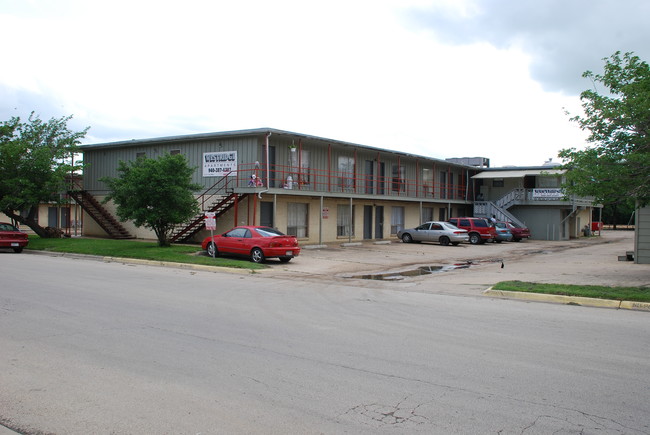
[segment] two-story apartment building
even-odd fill
[[[403,228],[417,225],[425,220],[442,220],[455,216],[471,214],[475,195],[472,178],[481,170],[472,166],[406,153],[274,129],[258,129],[146,139],[87,145],[81,146],[84,156],[84,191],[74,193],[87,212],[84,222],[84,235],[153,238],[152,233],[129,222],[119,223],[110,217],[115,215],[115,204],[100,204],[109,192],[101,177],[118,177],[118,163],[132,161],[140,157],[156,158],[167,153],[184,155],[195,170],[192,182],[202,185],[202,191],[196,193],[203,210],[217,212],[217,231],[225,231],[236,225],[269,225],[287,233],[297,235],[302,243],[313,244],[381,239],[389,238]],[[179,228],[175,241],[198,241],[208,234],[203,229],[201,217],[197,216],[195,220]]]

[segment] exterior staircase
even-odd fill
[[[174,230],[169,240],[173,243],[181,243],[189,240],[205,227],[204,218],[204,212],[214,212],[217,219],[229,210],[240,200],[246,197],[248,194],[236,194],[228,185],[228,177],[224,176],[197,198],[203,212],[197,215],[187,222],[179,225]]]
[[[514,189],[498,200],[496,201],[475,201],[474,206],[474,216],[489,218],[494,215],[498,221],[507,221],[512,222],[520,226],[525,227],[525,223],[521,221],[507,210],[511,207],[520,203],[525,197],[525,189]]]
[[[85,190],[71,190],[67,192],[98,225],[113,239],[132,239],[134,238],[104,206],[103,207],[97,199]]]

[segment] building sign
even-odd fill
[[[223,152],[219,152],[203,153],[203,177],[233,176],[237,176],[237,151],[227,151]]]
[[[533,199],[560,199],[564,198],[564,194],[563,189],[559,188],[537,188],[532,190],[532,195]]]

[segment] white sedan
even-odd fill
[[[421,242],[437,242],[444,246],[451,244],[455,246],[462,242],[469,242],[468,231],[457,227],[447,222],[437,221],[428,221],[415,228],[400,230],[397,235],[404,243]]]

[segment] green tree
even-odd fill
[[[568,169],[566,189],[570,193],[595,197],[595,202],[611,205],[648,204],[650,199],[650,139],[648,135],[650,124],[650,69],[647,63],[631,53],[616,53],[605,59],[604,74],[587,71],[582,76],[593,81],[593,89],[582,92],[581,98],[584,115],[571,117],[583,130],[590,132],[587,140],[590,145],[583,150],[573,148],[561,150],[559,156],[565,160],[564,168]]]
[[[88,128],[78,132],[71,131],[67,125],[72,116],[64,117],[57,119],[53,118],[45,122],[32,112],[27,122],[22,122],[18,116],[0,123],[0,211],[12,219],[31,228],[35,233],[44,238],[52,235],[38,223],[38,207],[40,203],[60,203],[61,193],[67,190],[65,183],[66,177],[81,169],[81,165],[73,162],[74,156],[81,139],[86,135]]]
[[[186,159],[180,154],[172,155],[166,154],[158,159],[139,158],[129,163],[120,162],[118,170],[120,176],[116,178],[103,178],[111,191],[105,202],[113,200],[117,206],[117,214],[122,221],[131,220],[138,227],[144,226],[155,232],[159,246],[169,246],[171,234],[176,225],[187,221],[199,212],[198,202],[192,193],[202,187],[190,182],[194,169],[188,166]]]

